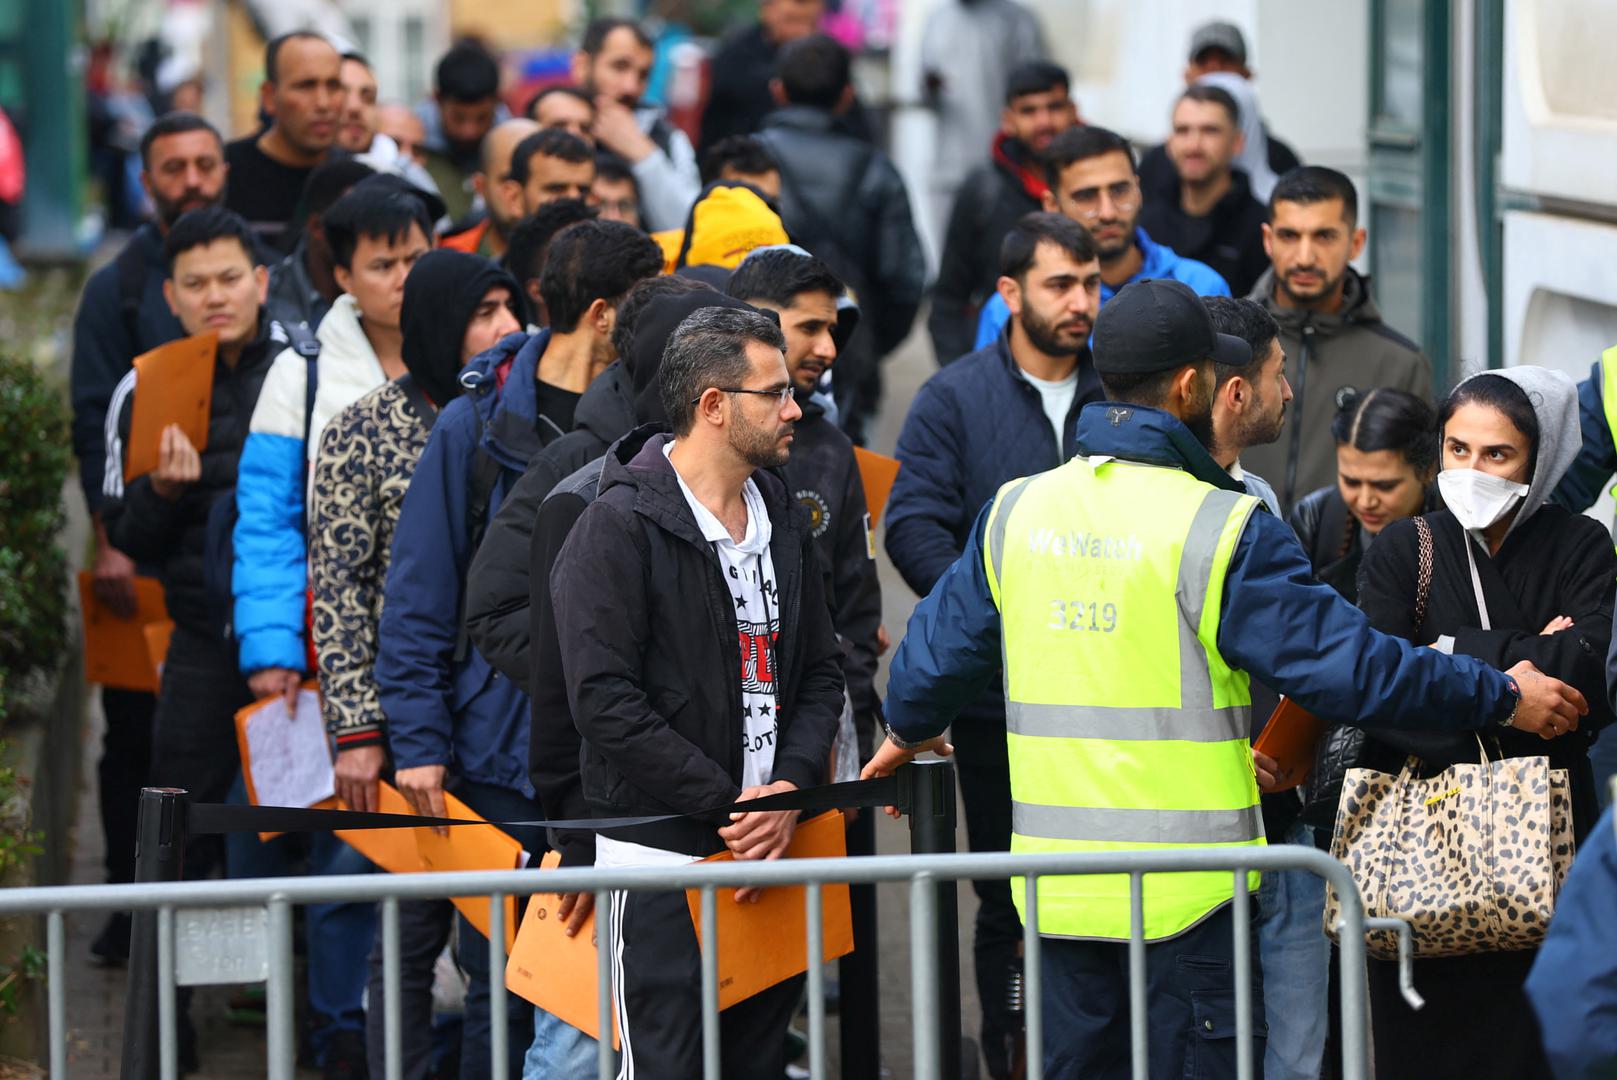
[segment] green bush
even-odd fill
[[[0,718],[4,717],[8,702],[29,676],[58,662],[65,644],[66,582],[65,557],[56,544],[63,520],[61,493],[71,458],[68,411],[60,396],[31,363],[0,356]]]

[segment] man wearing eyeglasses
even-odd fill
[[[739,859],[776,859],[791,841],[798,815],[790,810],[714,815],[714,808],[823,783],[843,701],[842,651],[834,633],[808,518],[776,471],[792,456],[794,425],[802,415],[784,357],[785,340],[777,323],[763,312],[712,306],[688,315],[671,336],[657,378],[672,434],[653,434],[627,462],[609,451],[598,483],[599,493],[574,526],[548,579],[567,694],[583,746],[579,767],[584,797],[593,816],[691,815],[634,829],[602,831],[595,846],[597,867],[679,865],[728,849]],[[684,892],[636,892],[612,897],[614,992],[627,1076],[694,1076],[701,1072],[700,954]],[[776,1078],[785,1074],[785,1033],[802,988],[799,976],[733,1006],[720,1014],[721,1072],[725,1077]]]
[[[1045,155],[1049,191],[1044,197],[1045,209],[1063,214],[1082,225],[1093,236],[1101,262],[1101,301],[1102,305],[1127,284],[1144,279],[1173,279],[1184,283],[1200,296],[1230,296],[1230,287],[1218,273],[1201,262],[1181,256],[1171,248],[1155,242],[1138,223],[1142,201],[1134,151],[1125,138],[1104,128],[1088,126],[1069,129],[1056,138]],[[985,305],[979,320],[975,347],[980,349],[992,343],[1010,319],[1004,298],[996,295]]]

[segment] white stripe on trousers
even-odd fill
[[[611,969],[613,1000],[621,1044],[620,1063],[617,1080],[634,1080],[634,1063],[625,998],[625,978],[623,966],[624,938],[623,928],[628,896],[628,891],[614,891],[610,898],[612,917],[612,965]],[[603,1038],[610,1038],[609,1033],[602,1033]]]

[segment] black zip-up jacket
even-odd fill
[[[831,610],[833,626],[844,648],[842,666],[855,716],[861,719],[879,714],[880,702],[873,685],[878,661],[876,639],[882,616],[880,588],[864,489],[851,439],[825,417],[824,409],[810,399],[801,404],[803,416],[797,423],[791,456],[783,471],[792,497],[809,511],[810,527]]]
[[[108,467],[100,512],[112,546],[142,564],[156,566],[170,616],[178,626],[198,634],[220,637],[225,633],[215,613],[218,607],[208,596],[204,563],[209,512],[217,498],[235,489],[240,455],[265,376],[274,360],[290,344],[286,332],[261,309],[258,335],[244,349],[234,368],[220,361],[215,366],[206,448],[200,452],[201,474],[178,498],[169,501],[156,493],[147,474],[124,484],[123,469],[133,407],[140,390],[132,368],[114,393],[111,404],[117,415],[116,434],[108,432]]]
[[[1157,186],[1144,188],[1144,204],[1137,222],[1155,242],[1169,246],[1179,255],[1205,263],[1224,277],[1234,296],[1245,296],[1271,266],[1262,242],[1262,227],[1267,220],[1267,209],[1253,197],[1246,172],[1232,168],[1230,188],[1205,216],[1189,216],[1181,206],[1181,182],[1175,170],[1159,178]]]
[[[465,600],[465,628],[471,642],[495,669],[520,686],[531,687],[530,661],[528,551],[540,505],[559,481],[603,454],[615,439],[634,425],[633,393],[628,372],[620,361],[609,366],[584,391],[575,410],[574,429],[540,449],[502,501],[474,555],[467,578]]]
[[[568,629],[559,651],[571,713],[584,742],[580,761],[583,796],[592,812],[603,815],[692,814],[730,804],[740,792],[743,765],[741,660],[733,599],[716,555],[704,540],[662,448],[669,436],[656,435],[626,464],[610,454],[604,462],[598,495],[572,529],[549,580],[556,624]],[[844,695],[841,659],[805,513],[790,500],[785,483],[769,470],[752,475],[769,510],[782,627],[774,648],[780,726],[772,777],[807,789],[825,781]],[[722,814],[683,819],[627,838],[700,857],[723,850],[715,830],[728,822]]]
[[[997,155],[968,174],[957,193],[948,221],[927,324],[938,365],[948,364],[973,350],[980,308],[996,289],[1000,264],[1000,249],[1006,234],[1023,215],[1043,209],[1041,201],[1029,193],[1022,179]],[[998,143],[1012,159],[1036,161],[1036,156],[1016,140],[1002,137]]]

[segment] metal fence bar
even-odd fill
[[[270,1080],[294,1080],[296,1050],[294,1024],[293,982],[294,974],[292,943],[293,918],[289,899],[284,894],[278,893],[268,899],[269,971],[266,988],[267,1052],[267,1074]]]
[[[1130,873],[1130,895],[1131,919],[1128,955],[1132,1073],[1134,1080],[1149,1080],[1148,1059],[1149,1045],[1147,1019],[1146,952],[1144,933],[1143,875],[1138,871]]]
[[[807,934],[807,968],[809,1069],[812,1077],[827,1076],[825,1060],[825,1003],[822,906],[822,887],[816,883],[805,887]]]
[[[1412,927],[1406,920],[1395,918],[1379,918],[1365,917],[1364,921],[1366,932],[1389,931],[1398,934],[1399,983],[1401,995],[1413,1010],[1421,1010],[1425,1004],[1424,998],[1416,989],[1413,983],[1413,948]],[[1341,929],[1341,920],[1338,920],[1337,929]]]
[[[910,886],[912,1014],[914,1076],[919,1080],[939,1080],[941,1067],[939,1037],[938,996],[938,959],[933,951],[937,930],[937,883],[931,874],[921,873],[912,878]]]
[[[1042,950],[1042,943],[1038,930],[1038,879],[1035,874],[1024,877],[1025,892],[1024,913],[1023,1005],[1026,1053],[1026,1080],[1043,1080],[1043,1065]]]
[[[402,1021],[402,1009],[400,979],[400,950],[399,899],[389,896],[382,901],[381,912],[383,956],[383,1003],[385,1074],[386,1080],[403,1080]]]
[[[1236,1055],[1238,1080],[1252,1080],[1253,1071],[1252,1018],[1252,973],[1250,963],[1250,903],[1245,870],[1239,867],[1234,871],[1233,934],[1236,1012]]]
[[[1368,1077],[1367,977],[1365,939],[1365,916],[1362,900],[1346,866],[1333,860],[1334,865],[1322,874],[1337,890],[1341,903],[1339,964],[1343,1075],[1346,1080]]]
[[[51,910],[47,916],[47,985],[50,1076],[66,1077],[66,992],[64,971],[65,945],[64,914],[58,910]]]
[[[710,883],[701,888],[701,942],[703,1070],[705,1080],[721,1080],[721,1052],[718,995],[718,961],[717,904],[715,887]]]
[[[497,891],[490,894],[488,951],[491,1063],[493,1080],[508,1080],[509,1031],[505,981],[505,926],[506,922],[505,895]]]
[[[611,893],[604,890],[594,893],[594,910],[597,953],[597,1016],[599,1037],[597,1047],[597,1080],[612,1080],[616,1070],[612,1047],[614,1026],[613,1022],[611,964],[615,962],[614,929]]]
[[[172,907],[162,907],[157,914],[158,970],[158,996],[159,1074],[162,1080],[178,1080],[177,1013],[175,936],[175,913]]]

